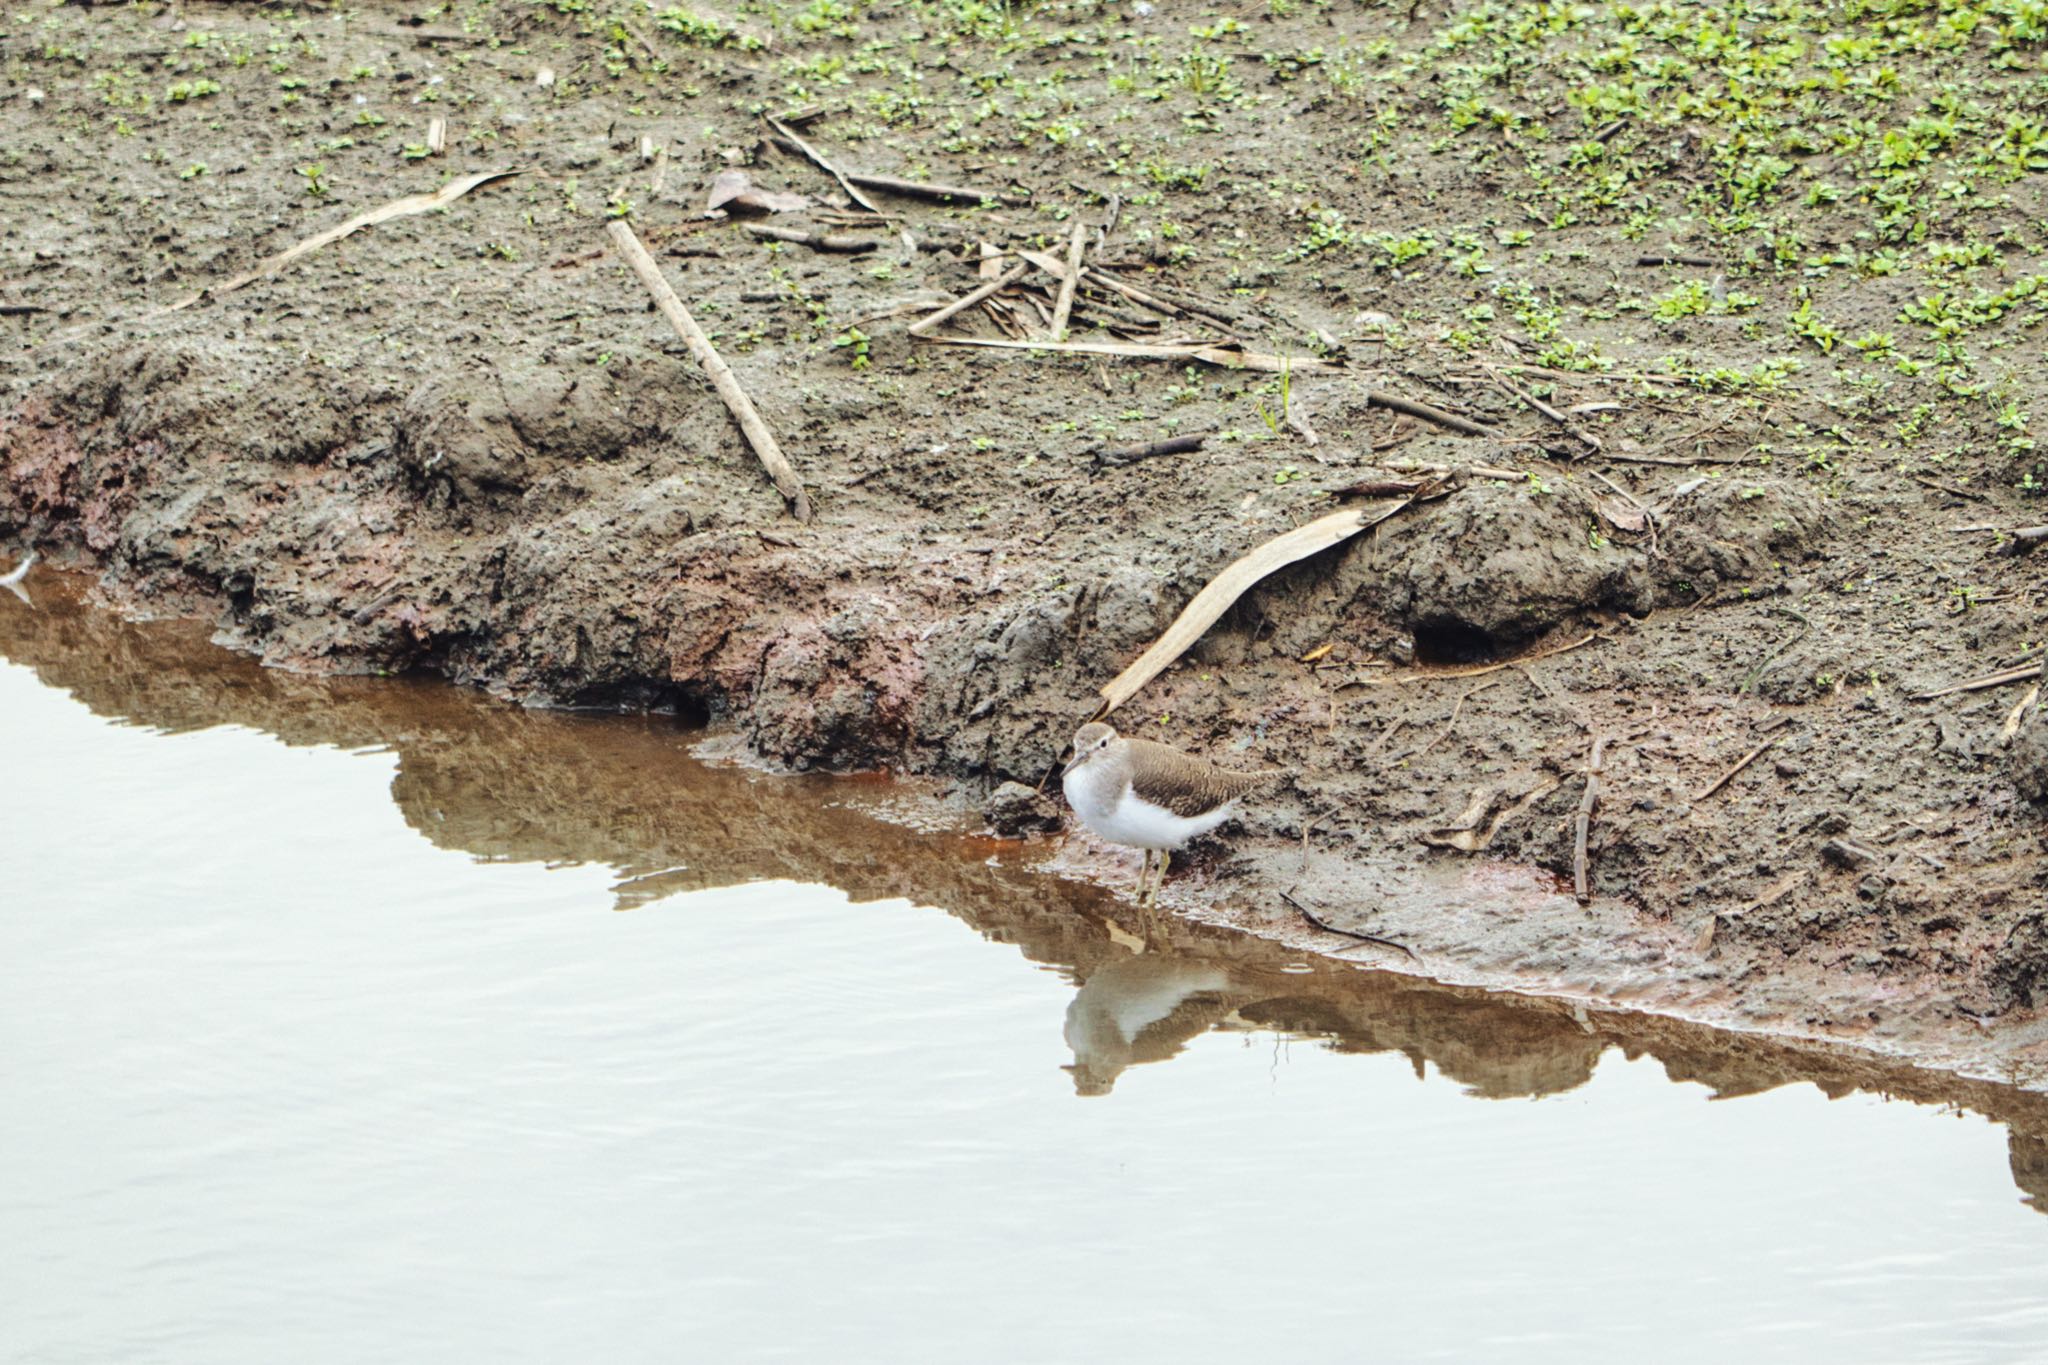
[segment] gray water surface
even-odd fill
[[[0,601],[0,745],[10,808],[0,831],[0,1361],[203,1361],[2043,1360],[2048,1335],[2048,1111],[2040,1096],[1668,1024],[1423,986],[1177,925],[1144,952],[1121,902],[1031,871],[1034,850],[874,821],[887,787],[706,768],[670,722],[527,712],[430,684],[289,678],[214,652],[186,628],[125,625],[45,590],[34,612]]]

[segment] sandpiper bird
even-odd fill
[[[1240,797],[1279,773],[1229,771],[1154,741],[1121,737],[1111,726],[1099,722],[1083,725],[1074,738],[1074,756],[1063,770],[1064,795],[1084,825],[1104,839],[1145,851],[1138,892],[1141,905],[1152,904],[1165,877],[1172,850],[1220,825],[1235,812]],[[1157,878],[1152,876],[1154,854],[1157,858]]]

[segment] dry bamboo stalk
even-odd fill
[[[845,191],[853,202],[872,213],[881,214],[879,208],[858,190],[848,176],[807,143],[787,123],[768,115],[767,122],[805,157],[832,176]]]
[[[936,314],[909,329],[914,339],[942,344],[1060,353],[1199,361],[1220,367],[1273,373],[1314,374],[1330,373],[1332,367],[1315,357],[1286,357],[1234,349],[1226,345],[1197,343],[1161,344],[1089,342],[1054,342],[1038,339],[1015,341],[988,338],[929,335],[923,328],[938,319]],[[1005,281],[1018,277],[1014,271]]]
[[[1031,268],[1027,265],[1021,265],[911,325],[907,330],[912,337],[921,337],[931,328],[987,299],[992,298],[1004,289],[1024,278]]]
[[[1049,337],[1056,342],[1065,340],[1080,274],[1087,225],[1077,218],[1071,235],[1064,274],[1061,280],[1049,329]]]
[[[800,521],[812,520],[812,506],[794,469],[735,376],[685,308],[627,222],[616,219],[606,224],[615,244],[710,379],[774,483]]]

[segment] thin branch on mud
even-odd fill
[[[1588,870],[1588,836],[1590,821],[1600,796],[1600,777],[1607,740],[1605,734],[1594,738],[1588,765],[1586,785],[1574,816],[1574,851],[1573,862],[1575,897],[1582,906],[1591,899]]]
[[[1467,436],[1486,436],[1494,434],[1491,429],[1473,420],[1420,402],[1373,389],[1363,396],[1368,406],[1376,406],[1432,423]]]
[[[876,214],[883,212],[857,188],[852,181],[831,162],[804,140],[786,123],[772,116],[764,115],[766,120],[794,150],[830,175],[845,190],[852,202]]]
[[[734,374],[692,318],[661,273],[660,268],[625,221],[616,218],[607,224],[608,233],[667,319],[684,340],[692,354],[711,379],[719,396],[738,422],[748,442],[799,520],[810,521],[812,506],[799,477]]]
[[[1910,701],[1927,701],[1955,694],[1989,689],[2042,676],[2042,664],[2037,663],[2009,669],[1911,696]]]
[[[1621,454],[1603,451],[1602,458],[1609,461],[1620,463],[1683,468],[1698,465],[1736,465],[1748,463],[1748,456],[1725,457],[1721,456],[1667,457]]]
[[[1016,206],[1029,204],[1029,196],[1007,192],[931,182],[916,181],[888,175],[841,169],[837,174],[845,184],[946,204],[960,203],[978,205],[985,202]],[[789,151],[816,160],[804,144],[779,136],[770,140]],[[785,124],[792,122],[786,117],[780,121]]]
[[[826,253],[854,255],[864,254],[876,250],[879,245],[877,241],[840,234],[822,234],[799,229],[766,224],[748,224],[745,231],[756,238],[793,243]]]
[[[1559,427],[1569,436],[1585,445],[1590,452],[1596,453],[1602,450],[1603,442],[1584,431],[1566,414],[1517,385],[1498,369],[1488,366],[1487,371],[1497,386],[1511,396],[1528,405],[1546,419]]]
[[[2028,554],[2048,539],[2048,526],[2035,526],[2012,531],[2010,539],[1996,549],[1993,554],[2005,557],[2016,557]]]
[[[1077,217],[1071,233],[1064,273],[1060,283],[1048,332],[1049,338],[1057,343],[1065,340],[1081,272],[1081,263],[1085,247],[1087,225]]]
[[[1712,258],[1696,255],[1644,254],[1637,257],[1634,262],[1636,267],[1685,266],[1695,268],[1711,268],[1720,263]]]
[[[909,331],[915,339],[940,344],[1067,354],[1096,355],[1148,359],[1193,360],[1223,368],[1264,372],[1327,373],[1328,365],[1313,357],[1287,357],[1237,349],[1231,345],[1211,343],[1156,344],[1100,342],[1055,342],[1029,339],[1018,341],[976,337],[936,336],[922,329],[935,320],[927,319]]]
[[[1033,267],[1025,263],[1016,267],[913,324],[907,330],[912,337],[923,336],[931,329],[973,306],[992,299],[1004,289],[1024,278]]]
[[[1482,676],[1511,668],[1516,668],[1577,649],[1596,640],[1611,638],[1597,630],[1566,644],[1515,659],[1496,663],[1444,670],[1420,670],[1385,678],[1354,678],[1341,686],[1365,684],[1384,685]]]
[[[1091,268],[1086,272],[1088,280],[1120,294],[1132,301],[1168,316],[1199,315],[1232,329],[1245,327],[1245,319],[1240,315],[1204,301],[1184,296],[1177,298],[1171,297],[1163,290],[1141,288],[1119,278],[1109,271],[1101,268]]]
[[[1207,438],[1206,434],[1179,436],[1138,446],[1111,450],[1094,449],[1086,453],[1099,465],[1109,467],[1120,466],[1155,457],[1199,452]]]
[[[446,206],[483,184],[522,173],[516,169],[474,174],[453,180],[430,193],[409,196],[390,201],[302,241],[259,262],[248,271],[217,284],[208,286],[165,307],[162,312],[179,311],[208,298],[225,294],[270,275],[300,257],[344,238],[368,226]]]
[[[1779,736],[1773,736],[1748,752],[1716,780],[1691,798],[1693,804],[1699,804],[1713,797],[1760,756],[1779,742]]]
[[[1989,500],[1986,495],[1952,485],[1924,476],[1914,474],[1907,476],[1914,482],[1926,488],[1969,501],[1984,502]]]
[[[1473,696],[1499,685],[1498,680],[1468,690],[1458,698],[1446,722],[1436,735],[1416,750],[1404,757],[1403,761],[1421,757],[1429,752],[1452,733],[1463,707]]]
[[[1419,955],[1405,945],[1394,940],[1357,931],[1339,928],[1325,921],[1311,911],[1289,889],[1279,892],[1283,900],[1296,909],[1310,926],[1324,932],[1366,943],[1387,947],[1400,951],[1413,961],[1421,962]]]

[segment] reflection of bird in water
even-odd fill
[[[1150,904],[1163,884],[1171,851],[1219,826],[1235,812],[1239,798],[1278,773],[1232,772],[1154,741],[1121,737],[1112,727],[1098,722],[1082,726],[1073,740],[1074,756],[1063,771],[1063,790],[1082,823],[1103,839],[1145,851],[1139,887],[1140,904]],[[1158,858],[1156,879],[1152,876],[1154,854]]]
[[[2038,1211],[2048,1212],[2048,1137],[2009,1130],[2009,1162],[2013,1180],[2026,1197],[2025,1202]]]
[[[1106,963],[1085,979],[1067,1010],[1063,1034],[1076,1059],[1070,1069],[1079,1095],[1108,1094],[1119,1074],[1132,1065],[1166,1060],[1178,1054],[1187,1041],[1203,1033],[1230,1013],[1230,972],[1212,963],[1150,953]]]
[[[25,590],[21,585],[29,570],[37,560],[38,556],[35,550],[31,549],[14,569],[4,575],[0,575],[0,586],[5,588],[23,602],[33,607],[33,603]]]

